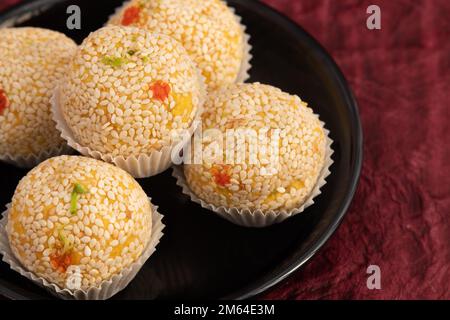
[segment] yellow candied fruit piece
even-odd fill
[[[218,193],[224,196],[228,199],[231,197],[231,191],[226,188],[217,186],[216,189],[217,193]]]
[[[317,127],[312,131],[315,132],[316,132],[320,134],[320,136],[323,136],[323,131],[321,127]]]
[[[52,214],[53,214],[56,209],[56,207],[52,204],[48,205],[43,208],[43,213],[44,219],[48,219],[48,217]]]
[[[324,133],[322,129],[323,128],[318,127],[314,129],[313,132],[315,132],[319,133],[320,138],[313,143],[313,151],[316,153],[320,152],[319,151],[319,145],[320,141],[324,138]]]
[[[298,190],[304,188],[305,185],[304,185],[303,181],[299,180],[296,180],[292,182],[290,187],[293,188],[297,189]]]
[[[171,110],[173,117],[182,116],[183,122],[188,122],[193,109],[192,96],[191,94],[181,94],[173,93],[173,98],[175,102],[175,107]]]
[[[276,200],[276,199],[286,193],[281,193],[277,191],[273,191],[264,201],[264,203],[267,204],[271,202]],[[289,187],[289,189],[294,188],[298,190],[302,189],[306,185],[304,185],[303,181],[299,180],[294,180]]]
[[[13,226],[14,232],[17,232],[19,234],[24,234],[26,232],[22,224],[23,223],[17,222],[15,222]]]
[[[117,257],[121,256],[122,251],[125,247],[129,247],[131,243],[132,242],[136,240],[136,236],[130,235],[127,239],[123,244],[120,244],[115,247],[114,247],[109,256],[113,259]]]
[[[79,265],[82,258],[82,255],[79,253],[75,251],[72,251],[71,255],[72,265]]]
[[[272,193],[265,199],[264,203],[266,204],[276,200],[279,195],[280,195],[282,194],[276,191]]]
[[[208,71],[204,70],[201,70],[201,73],[205,80],[205,83],[210,83],[210,82],[212,79],[212,73]]]

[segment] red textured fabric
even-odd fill
[[[20,0],[0,0],[0,11],[5,9],[10,6],[20,2]]]
[[[266,299],[450,299],[450,246],[450,152],[448,140],[449,127],[450,57],[450,2],[446,0],[263,0],[268,4],[289,16],[316,37],[334,57],[349,81],[359,103],[365,137],[364,162],[360,184],[351,208],[337,232],[319,253],[303,268],[280,285],[262,296]],[[366,27],[366,8],[372,4],[380,5],[382,15],[382,30],[370,32]],[[381,290],[369,290],[366,285],[367,277],[366,270],[369,265],[378,265],[381,269]],[[0,9],[17,0],[0,0]]]
[[[264,0],[269,4],[287,15],[300,24],[320,41],[336,60],[352,87],[359,103],[365,138],[363,170],[359,187],[350,210],[338,231],[310,263],[281,285],[263,296],[266,298],[315,299],[450,299],[449,283],[450,279],[450,160],[449,135],[450,49],[450,2],[445,0],[378,0],[374,1],[352,0]],[[382,30],[370,32],[366,27],[366,9],[372,3],[381,7]],[[381,290],[368,290],[366,268],[373,263],[381,268]]]

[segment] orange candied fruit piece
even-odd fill
[[[150,89],[153,93],[153,98],[162,102],[163,102],[168,98],[171,91],[171,89],[170,84],[159,80],[150,85]]]
[[[223,187],[231,183],[231,177],[229,171],[230,167],[228,166],[216,166],[211,168],[211,174],[213,175],[215,183]]]
[[[0,115],[2,115],[4,111],[9,105],[9,101],[7,96],[4,90],[0,89]]]
[[[126,214],[127,219],[131,219],[132,217],[132,213],[129,209],[128,211],[127,209]]]
[[[70,253],[63,253],[65,254],[57,255],[59,254],[54,254],[50,256],[50,262],[53,269],[61,273],[65,273],[67,269],[72,263],[72,254]]]
[[[141,10],[140,8],[135,6],[130,6],[132,7],[127,8],[124,13],[123,15],[122,22],[121,22],[123,26],[128,26],[138,21],[140,16],[140,12]]]

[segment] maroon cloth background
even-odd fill
[[[450,2],[445,0],[263,0],[268,4],[292,18],[318,39],[337,61],[351,85],[359,103],[365,137],[364,162],[360,184],[351,208],[339,229],[327,244],[307,265],[281,284],[262,296],[267,299],[450,299],[450,178],[449,118],[450,64]],[[366,28],[366,8],[372,4],[380,5],[382,15],[382,30],[370,31]],[[366,270],[371,263],[381,267],[381,290],[369,290],[366,285],[367,277]],[[0,9],[11,3],[18,0],[0,0]]]

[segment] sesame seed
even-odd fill
[[[63,224],[68,224],[69,223],[69,219],[66,217],[62,217],[58,220]]]
[[[284,187],[278,187],[277,190],[279,193],[285,193],[286,191]]]
[[[84,250],[84,253],[86,257],[90,257],[91,255],[91,248],[90,250],[89,246],[86,246]]]

